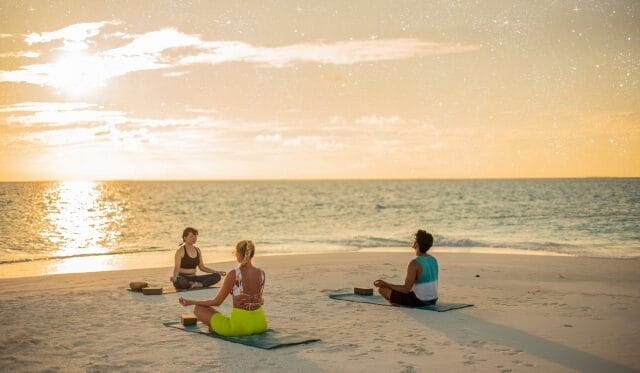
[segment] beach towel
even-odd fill
[[[383,297],[379,295],[372,295],[368,296],[364,295],[358,295],[351,293],[347,293],[345,294],[329,294],[329,298],[336,300],[363,303],[386,306],[397,306],[390,303]],[[445,303],[439,301],[434,305],[416,307],[398,306],[401,307],[410,308],[440,312],[450,311],[451,310],[474,306],[472,304],[456,303]]]
[[[163,294],[179,293],[193,291],[210,289],[215,288],[219,288],[220,286],[219,284],[215,284],[213,285],[208,287],[204,287],[191,289],[177,289],[172,285],[163,286],[162,288],[163,290]],[[133,290],[129,288],[125,290],[132,292],[138,293],[142,293],[142,291],[140,290]]]
[[[313,338],[297,333],[290,333],[269,329],[264,333],[247,336],[229,337],[219,335],[213,332],[209,332],[208,328],[205,324],[199,323],[193,326],[183,326],[181,322],[178,321],[174,322],[164,322],[163,325],[167,327],[173,328],[187,332],[196,333],[219,339],[226,341],[268,350],[288,346],[310,343],[318,341],[321,339]]]

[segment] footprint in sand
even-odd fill
[[[484,346],[487,342],[482,340],[474,340],[471,342],[471,346],[473,347],[480,348]]]
[[[412,373],[417,372],[416,368],[412,365],[408,364],[403,361],[398,361],[398,364],[401,365],[402,368],[401,373]]]
[[[330,346],[326,348],[324,348],[323,352],[340,352],[351,351],[356,349],[360,347],[358,344],[354,344],[348,343],[350,344],[345,344]]]
[[[433,355],[433,352],[427,350],[423,347],[412,343],[410,344],[399,344],[397,349],[395,350],[407,355]]]
[[[320,291],[323,293],[334,293],[349,292],[344,288],[340,288],[342,289],[324,289]]]

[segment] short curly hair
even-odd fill
[[[433,236],[429,233],[424,230],[421,229],[416,232],[415,237],[415,241],[419,246],[419,250],[421,253],[425,253],[432,247],[433,243]]]

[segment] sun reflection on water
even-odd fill
[[[45,195],[49,205],[49,212],[46,217],[48,223],[41,233],[56,248],[52,256],[56,258],[67,258],[61,261],[55,260],[50,263],[50,273],[73,272],[86,272],[113,269],[112,258],[100,254],[108,253],[113,250],[120,231],[117,226],[122,219],[122,214],[116,203],[105,197],[105,187],[99,183],[93,182],[62,182],[52,186]]]

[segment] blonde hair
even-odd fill
[[[240,264],[241,266],[246,264],[253,258],[255,251],[255,247],[254,243],[250,240],[240,240],[236,245],[236,251],[243,257]]]

